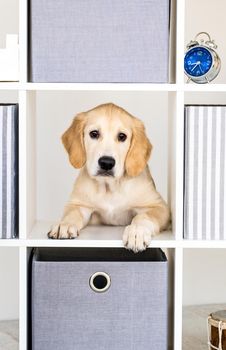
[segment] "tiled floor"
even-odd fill
[[[226,304],[212,304],[210,305],[192,306],[188,306],[183,308],[183,350],[208,350],[207,341],[207,318],[210,313],[220,310],[226,309]]]
[[[0,321],[0,350],[18,350],[19,348],[19,322],[17,321]]]

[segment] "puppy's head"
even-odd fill
[[[76,116],[68,130],[63,134],[62,139],[64,145],[68,153],[71,164],[76,168],[82,168],[85,164],[88,172],[91,177],[111,177],[118,178],[122,177],[125,173],[129,176],[137,176],[144,170],[150,155],[152,147],[146,135],[143,123],[138,119],[134,117],[118,106],[110,104],[101,105],[89,111]]]

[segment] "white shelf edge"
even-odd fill
[[[32,83],[26,82],[28,83],[20,82],[0,82],[0,90],[21,90],[34,91],[32,90],[41,91],[101,91],[165,91],[163,92],[172,91],[177,91],[176,84],[169,84],[135,83],[127,84],[129,83],[67,83]]]
[[[19,90],[21,86],[22,85],[18,82],[0,82],[0,90]]]
[[[121,239],[59,239],[55,240],[46,238],[47,239],[34,239],[36,238],[21,239],[15,238],[17,239],[0,239],[0,247],[58,247],[85,247],[102,248],[100,247],[119,248],[124,247]],[[154,248],[193,249],[226,249],[226,240],[212,241],[199,241],[177,240],[170,240],[153,239],[149,247],[150,248]]]
[[[123,84],[121,83],[115,84],[111,83],[107,84],[98,83],[100,84],[92,83],[89,84],[85,83],[33,83],[11,82],[0,82],[0,90],[14,90],[18,91],[22,90],[29,91],[139,91],[162,92],[204,92],[226,92],[226,84],[161,84]]]
[[[79,237],[75,239],[48,239],[47,233],[52,225],[52,222],[44,221],[37,221],[33,227],[30,233],[24,243],[29,247],[36,246],[61,247],[123,247],[122,236],[123,236],[124,226],[88,226],[81,231]],[[173,234],[169,231],[165,231],[154,237],[151,242],[150,247],[173,247],[174,243],[174,238]]]
[[[94,240],[75,239],[71,240],[71,239],[60,240],[44,239],[13,239],[11,240],[3,240],[0,243],[0,247],[82,247],[86,248],[91,247],[100,247],[119,248],[124,247],[122,240],[98,240],[92,239]],[[171,240],[153,240],[148,248],[175,248],[175,241]]]
[[[226,84],[184,84],[183,88],[184,92],[226,92]]]
[[[0,247],[80,247],[89,248],[100,247],[119,248],[124,247],[122,240],[65,240],[42,240],[30,239],[24,240],[16,239],[14,240],[4,240],[4,243],[0,242]],[[156,240],[150,244],[149,248],[175,248],[175,244],[171,240],[166,241]]]
[[[176,91],[177,89],[176,84],[156,84],[134,83],[129,84],[127,83],[27,83],[23,86],[28,90],[42,90],[46,91],[50,90],[62,91],[60,90],[67,91],[82,91],[80,90],[88,91],[92,90],[97,91],[107,90],[116,91],[138,91],[136,90],[143,91]]]
[[[226,249],[226,240],[193,240],[195,241],[189,240],[184,240],[179,242],[178,242],[181,247],[185,249],[188,248],[209,249],[222,249],[220,248]]]
[[[0,239],[0,247],[63,247],[116,247],[124,247],[122,241],[122,240],[109,239],[105,240],[100,239],[96,240],[94,239],[90,240],[82,239],[64,240],[42,239]],[[198,241],[176,240],[158,240],[154,239],[150,244],[149,248],[169,248],[178,249],[176,248],[184,249],[188,249],[192,248],[196,249],[226,249],[226,240],[212,241]]]
[[[22,243],[22,239],[15,238],[17,239],[0,239],[0,247],[19,247],[23,244],[20,243]]]
[[[92,247],[96,247],[123,248],[124,246],[122,240],[78,240],[73,240],[27,240],[27,247]],[[174,248],[174,244],[173,241],[167,240],[168,241],[154,240],[156,241],[152,241],[152,242],[148,248]]]

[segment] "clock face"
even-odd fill
[[[208,49],[205,48],[200,46],[196,46],[188,51],[185,56],[184,61],[184,69],[187,74],[193,77],[199,77],[205,75],[211,68],[213,60],[211,53]]]

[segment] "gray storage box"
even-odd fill
[[[18,127],[19,123],[18,116],[18,104],[0,104],[0,238],[8,239],[18,237],[19,213],[19,188],[18,184],[19,180],[18,171],[18,157],[19,153],[18,148]]]
[[[32,350],[135,350],[167,350],[167,306],[168,266],[165,255],[160,249],[149,249],[142,253],[135,254],[124,249],[60,248],[40,248],[35,250],[32,265]],[[105,292],[99,292],[102,288],[106,288]],[[109,282],[109,287],[104,284]]]
[[[208,105],[191,105],[185,107],[185,170],[184,193],[184,238],[189,239],[204,239],[208,240],[212,239],[217,240],[222,239],[226,239],[226,106]]]
[[[63,0],[30,0],[30,80],[34,82],[134,82],[168,83],[168,57],[169,35],[169,0]]]

